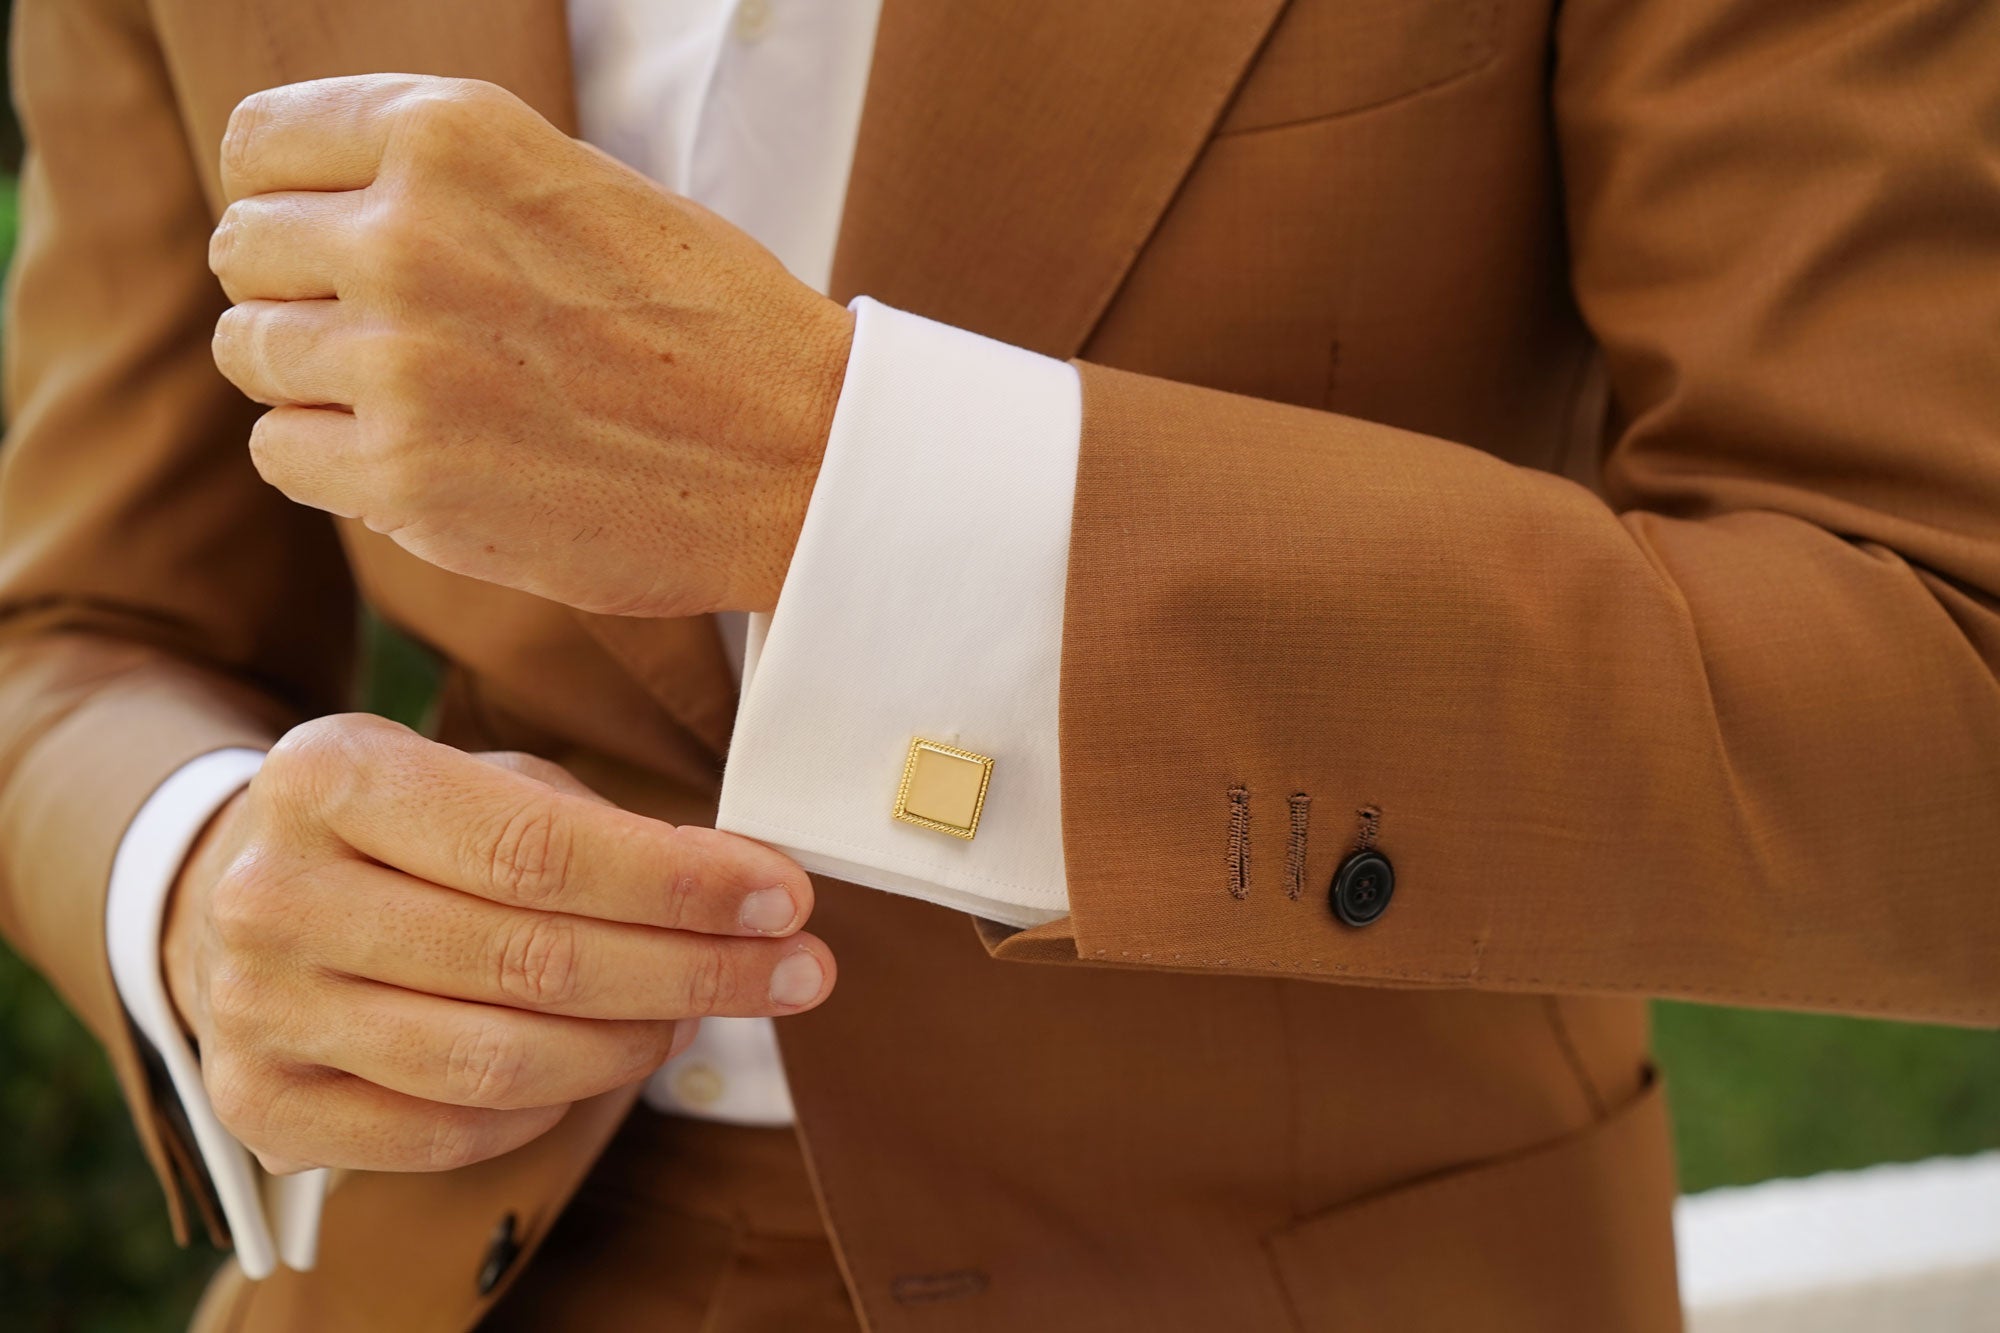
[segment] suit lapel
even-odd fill
[[[885,0],[833,276],[834,294],[844,301],[858,294],[1038,351],[1066,358],[1079,352],[1201,148],[1280,11],[1285,0],[953,0]]]

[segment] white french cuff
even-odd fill
[[[1082,418],[1080,379],[1066,363],[858,298],[853,346],[820,473],[776,612],[751,618],[737,715],[716,826],[778,846],[812,871],[1026,927],[1067,913],[1060,806],[1059,677],[1070,525]],[[899,780],[917,738],[993,759],[975,837],[956,836],[896,820]]]
[[[212,1183],[242,1269],[253,1280],[268,1276],[280,1261],[299,1271],[313,1267],[328,1171],[313,1170],[279,1178],[266,1174],[216,1117],[203,1084],[197,1060],[174,1015],[162,974],[160,950],[166,902],[186,856],[214,813],[253,778],[264,759],[261,751],[233,748],[208,753],[186,763],[158,787],[136,814],[117,848],[108,887],[106,913],[107,943],[114,985],[134,1025],[162,1059]]]

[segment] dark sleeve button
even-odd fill
[[[1329,893],[1329,904],[1335,916],[1347,926],[1360,927],[1373,923],[1386,911],[1394,892],[1395,874],[1392,864],[1383,854],[1372,850],[1356,852],[1345,859],[1335,874]]]
[[[477,1278],[477,1291],[483,1297],[492,1294],[519,1256],[522,1248],[517,1235],[517,1216],[510,1211],[502,1217],[491,1236]]]

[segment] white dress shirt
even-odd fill
[[[1081,411],[1078,379],[1070,366],[862,300],[842,394],[796,555],[773,616],[725,617],[721,627],[743,680],[717,824],[785,849],[811,870],[1024,926],[1067,911],[1061,843],[1057,711],[1063,597]],[[882,0],[570,0],[570,21],[582,136],[666,186],[715,210],[764,243],[803,282],[827,290]],[[196,759],[165,781],[136,816],[119,849],[111,879],[106,926],[115,983],[140,1032],[159,1049],[214,1184],[247,1276],[311,1266],[327,1172],[267,1178],[215,1118],[159,975],[159,935],[165,899],[188,848],[213,812],[252,777],[261,755],[233,749]],[[649,1080],[645,1100],[662,1110],[750,1124],[788,1124],[792,1109],[769,1020],[707,1020],[693,1045]],[[977,836],[965,842],[890,817],[908,744],[919,736],[992,756],[995,764]]]

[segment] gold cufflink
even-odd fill
[[[911,742],[892,814],[895,819],[970,841],[976,832],[994,762],[993,758],[917,737]]]

